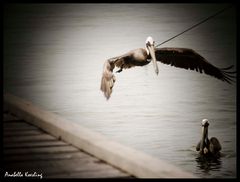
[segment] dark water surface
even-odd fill
[[[197,175],[204,178],[221,177],[236,177],[236,84],[231,85],[208,76],[194,72],[176,68],[158,63],[160,71],[158,77],[154,72],[152,64],[142,67],[133,68],[116,75],[117,79],[112,96],[107,102],[100,91],[101,75],[104,61],[109,58],[120,55],[132,49],[145,46],[145,40],[148,35],[152,36],[157,44],[173,36],[226,6],[225,4],[99,4],[32,4],[14,5],[5,5],[4,20],[4,90],[27,99],[74,122],[78,123],[101,133],[119,142],[169,162]],[[194,49],[213,64],[219,67],[226,67],[232,64],[236,65],[236,10],[232,8],[194,29],[163,45],[171,47],[185,47]],[[218,138],[222,145],[222,157],[214,161],[202,161],[195,152],[195,148],[201,137],[201,120],[205,118],[210,120],[209,137],[214,136]]]

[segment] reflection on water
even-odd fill
[[[29,100],[42,107],[72,121],[93,129],[119,142],[174,164],[201,177],[236,177],[236,84],[230,85],[211,77],[191,71],[184,70],[159,63],[159,75],[155,75],[152,65],[128,69],[116,75],[116,81],[113,93],[109,101],[105,99],[100,89],[101,75],[104,61],[108,58],[120,55],[130,50],[140,47],[145,47],[146,36],[152,36],[157,44],[175,35],[226,6],[225,4],[96,4],[26,4],[20,5],[8,4],[4,10],[4,90]],[[235,9],[233,8],[196,28],[165,44],[164,46],[192,48],[213,64],[219,67],[225,67],[236,64],[236,16]],[[201,138],[201,129],[200,124],[203,118],[207,118],[211,123],[209,130],[209,137],[216,136],[222,145],[222,151],[227,157],[221,158],[221,166],[213,162],[208,169],[207,175],[196,161],[195,150],[190,150]]]
[[[196,158],[197,166],[200,170],[201,171],[207,175],[209,175],[210,172],[216,170],[214,171],[218,171],[220,170],[222,166],[222,162],[220,157],[210,157],[200,156]]]

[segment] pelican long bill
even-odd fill
[[[200,146],[200,152],[205,152],[203,150],[205,146],[207,134],[207,127],[202,126],[202,138]]]
[[[154,69],[157,75],[158,75],[159,71],[157,63],[156,58],[154,47],[154,45],[150,45],[149,47],[148,45],[149,51],[149,52],[151,56],[153,63]]]

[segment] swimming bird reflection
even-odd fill
[[[220,157],[213,157],[205,156],[201,155],[201,156],[196,157],[196,159],[195,159],[198,165],[197,166],[199,169],[205,173],[208,173],[214,170],[217,171],[219,171],[221,169],[222,165],[222,161]]]

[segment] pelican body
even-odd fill
[[[210,141],[208,138],[208,129],[209,123],[207,119],[203,119],[202,122],[202,138],[198,144],[196,148],[196,151],[199,151],[199,154],[205,156],[219,156],[220,153],[219,153],[222,148],[220,143],[218,139],[215,137],[210,138]]]
[[[216,78],[229,83],[233,82],[232,78],[236,78],[233,74],[237,72],[228,70],[234,66],[232,66],[225,68],[219,68],[213,65],[207,61],[200,55],[191,49],[185,48],[173,48],[169,47],[161,48],[156,48],[154,45],[155,43],[152,37],[148,37],[146,40],[145,48],[140,48],[132,50],[125,54],[120,56],[111,58],[105,61],[103,69],[101,84],[101,91],[105,94],[106,100],[110,98],[114,84],[116,79],[113,73],[115,67],[121,68],[116,72],[120,73],[124,69],[130,68],[136,66],[144,66],[152,62],[154,67],[155,73],[158,74],[159,72],[157,61],[166,64],[180,68],[194,70],[201,73],[204,71],[205,74],[216,77]]]

